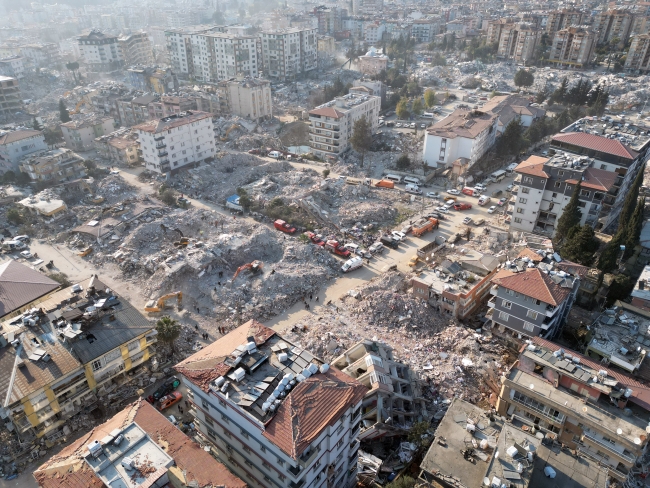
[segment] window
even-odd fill
[[[265,446],[261,445],[260,446],[259,448],[260,452],[266,452],[266,450]]]
[[[278,458],[277,461],[277,462],[280,466],[284,466],[284,461]]]
[[[504,308],[511,309],[512,303],[512,302],[504,300],[502,300],[502,304]]]
[[[245,460],[245,464],[249,466],[249,467],[253,467],[253,463],[251,461],[247,460]]]
[[[591,193],[590,191],[585,190],[581,190],[580,195],[580,196],[589,197],[590,197]]]
[[[204,418],[205,423],[211,426],[215,425],[214,424],[211,418],[206,415]]]
[[[509,314],[508,314],[504,312],[499,312],[499,318],[504,320],[507,321],[509,320]]]
[[[535,305],[540,305],[541,303],[541,301],[537,299],[535,300],[534,301]]]
[[[216,439],[216,432],[209,428],[207,430],[208,435],[213,438]]]
[[[219,399],[219,403],[222,407],[227,408],[227,405],[225,401],[221,399]]]
[[[100,359],[92,362],[92,370],[95,371],[96,371],[102,368],[103,367],[102,360]]]
[[[524,322],[523,329],[529,332],[533,332],[535,328],[534,324],[533,324],[529,322]]]
[[[617,444],[616,443],[614,440],[604,436],[603,435],[602,440],[605,442],[607,442],[613,445]]]
[[[533,182],[533,178],[529,177],[524,177],[523,180],[524,183],[528,184],[532,184]]]
[[[209,404],[206,400],[202,398],[201,400],[202,402],[202,407],[205,409],[209,411]]]
[[[228,417],[223,414],[221,414],[221,419],[227,423],[229,423],[229,421],[230,421]]]
[[[252,453],[252,452],[251,448],[245,445],[243,445],[243,450],[248,453]]]
[[[527,203],[527,199],[525,198],[520,198],[519,201],[519,203],[525,204]]]
[[[515,217],[514,221],[516,222],[514,223],[522,223],[522,219],[518,217]]]
[[[108,363],[116,359],[121,358],[122,354],[120,349],[119,348],[112,351],[111,351],[104,356],[105,362]]]
[[[559,171],[558,174],[560,176],[564,176],[564,171]]]
[[[522,208],[517,208],[517,212],[518,214],[522,214],[524,213],[524,209]]]
[[[571,190],[572,188],[572,186],[568,185],[566,186],[566,190]]]
[[[557,189],[558,188],[561,186],[561,182],[557,181],[556,181],[554,185]]]
[[[538,313],[534,311],[530,310],[528,310],[527,313],[527,317],[531,318],[534,320],[536,320],[538,316]]]
[[[243,437],[247,439],[249,438],[249,434],[245,431],[242,429],[240,429],[240,433]]]
[[[138,348],[139,348],[139,342],[138,340],[130,342],[127,346],[128,350],[128,351],[132,351]]]
[[[523,187],[522,189],[522,193],[527,194],[531,191],[530,190],[528,187]]]
[[[605,164],[601,164],[600,168],[601,170],[605,170],[607,169],[607,165]]]
[[[340,439],[336,445],[336,449],[339,449],[343,444],[343,439]]]

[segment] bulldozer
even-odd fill
[[[85,249],[78,253],[78,254],[80,257],[84,257],[88,255],[93,251],[93,247],[91,246],[89,246],[89,247]]]
[[[252,273],[256,273],[262,269],[263,267],[263,262],[259,261],[260,260],[255,260],[255,261],[243,265],[238,268],[235,273],[233,277],[233,281],[243,270],[250,269]]]
[[[177,307],[180,311],[182,307],[182,292],[178,291],[163,295],[157,300],[152,300],[148,302],[145,306],[144,311],[149,313],[153,313],[162,311],[165,307],[166,301],[171,298],[177,297]]]

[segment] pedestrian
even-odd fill
[[[182,412],[182,407],[179,403],[178,408],[178,410],[181,414]]]
[[[319,302],[319,297],[317,296],[315,301],[318,302]]]
[[[186,408],[190,407],[189,406],[189,404],[187,400],[184,401]]]
[[[312,299],[312,294],[310,294],[310,297],[309,295],[310,298],[310,302]]]
[[[218,285],[221,286],[221,281],[218,281]],[[215,286],[215,290],[216,292],[216,288]]]
[[[199,325],[195,324],[195,330],[198,331],[198,326]]]

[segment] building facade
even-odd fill
[[[214,131],[211,114],[197,111],[186,111],[157,120],[153,120],[133,127],[138,135],[143,159],[146,169],[158,173],[174,173],[183,167],[196,164],[214,156],[215,150]]]
[[[12,171],[16,172],[19,171],[19,161],[28,154],[47,149],[43,133],[39,131],[27,129],[21,129],[23,130],[7,131],[0,132],[0,172]]]
[[[512,59],[517,62],[525,64],[534,60],[535,51],[538,44],[541,39],[542,31],[531,24],[519,23],[517,24],[508,24],[503,26],[498,43],[497,57],[505,59]]]
[[[154,65],[153,44],[148,34],[144,32],[138,32],[118,39],[118,43],[126,66],[135,66],[137,65],[146,66]]]
[[[111,72],[121,69],[124,65],[124,58],[122,53],[120,44],[117,37],[103,34],[100,30],[92,30],[89,34],[78,37],[78,43],[81,56],[83,61],[89,70],[93,72]]]
[[[361,424],[362,401],[367,389],[357,381],[317,359],[307,351],[296,347],[292,343],[258,322],[249,321],[174,367],[186,385],[198,434],[216,448],[218,459],[236,475],[251,485],[282,488],[288,486],[318,488],[328,486],[352,487],[356,483],[358,440]]]
[[[226,97],[227,109],[231,114],[246,117],[252,120],[268,119],[272,117],[272,106],[270,82],[268,80],[256,79],[239,79],[227,81],[221,84],[225,91]]]
[[[369,75],[377,75],[382,71],[387,70],[389,58],[381,52],[376,51],[374,47],[372,47],[365,55],[359,57],[357,62],[359,70],[363,73]]]
[[[627,54],[625,64],[624,66],[626,70],[637,72],[646,72],[650,70],[650,34],[641,34],[633,37],[629,50]]]
[[[5,121],[10,119],[17,111],[21,111],[23,108],[23,102],[19,86],[18,80],[12,77],[0,76],[0,118]]]
[[[263,31],[261,34],[262,52],[264,71],[267,77],[273,80],[281,81],[292,80],[301,77],[317,68],[317,29],[290,28],[281,30]]]
[[[554,34],[548,61],[560,67],[584,67],[592,61],[597,38],[595,34],[589,29],[582,27],[571,27],[557,31]]]
[[[599,13],[595,15],[592,27],[597,36],[597,43],[605,43],[610,41],[615,38],[619,38],[621,43],[625,43],[630,35],[633,22],[633,12],[626,10],[611,9],[604,12]]]
[[[349,140],[352,136],[355,122],[365,116],[374,134],[379,126],[379,112],[381,108],[381,97],[350,93],[325,104],[309,112],[310,130],[310,144],[311,152],[320,158],[335,157],[349,149],[350,145]]]
[[[36,152],[24,157],[20,162],[20,171],[29,175],[33,181],[57,184],[82,178],[86,175],[86,170],[83,158],[70,150],[65,148],[59,148],[50,150]]]
[[[545,29],[548,34],[552,36],[556,32],[570,27],[583,25],[588,17],[586,13],[579,10],[561,9],[563,10],[558,10],[549,12],[547,18]]]
[[[78,151],[82,151],[89,150],[94,148],[94,140],[98,137],[111,133],[115,130],[115,123],[113,117],[98,116],[94,114],[89,114],[82,116],[74,116],[74,119],[68,122],[60,124],[64,139],[68,148]]]

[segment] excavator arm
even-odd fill
[[[182,292],[178,291],[161,296],[157,301],[151,301],[145,305],[145,312],[158,312],[164,309],[167,300],[174,297],[177,297],[177,303],[179,311],[182,307]]]
[[[232,279],[234,280],[240,273],[241,272],[247,269],[251,269],[254,273],[262,269],[263,267],[263,262],[262,262],[258,260],[253,261],[253,262],[245,264],[239,267],[236,271]]]

